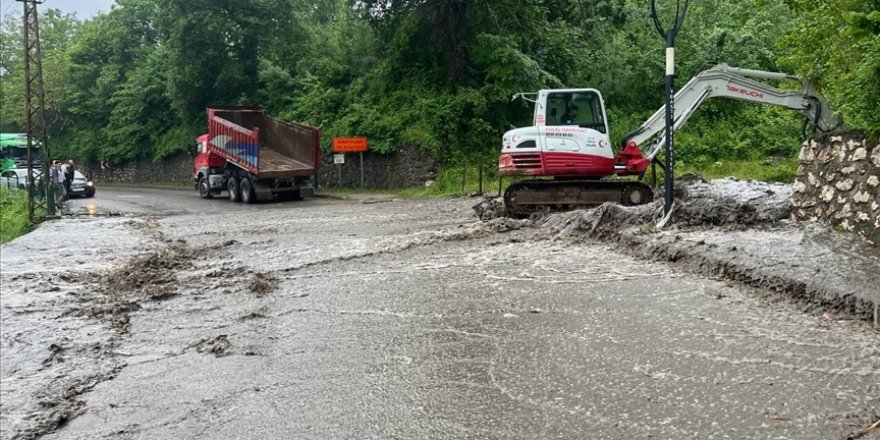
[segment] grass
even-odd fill
[[[21,190],[11,190],[4,188],[0,188],[0,243],[5,243],[27,233],[33,228],[28,218],[28,210],[27,206],[28,200],[26,191]]]
[[[798,163],[797,159],[792,158],[783,160],[775,160],[771,159],[747,161],[743,160],[718,161],[710,164],[688,165],[677,168],[676,174],[682,174],[690,172],[700,174],[707,179],[714,179],[728,177],[735,177],[741,179],[746,179],[770,182],[792,183],[795,179]]]
[[[334,195],[347,198],[354,194],[361,194],[380,193],[393,195],[404,198],[440,198],[460,196],[479,192],[479,170],[475,167],[468,168],[465,174],[462,167],[449,167],[439,170],[431,186],[416,186],[399,189],[360,188],[321,186],[320,193]],[[486,167],[484,171],[483,180],[483,193],[488,194],[498,194],[498,183],[497,170]],[[505,179],[505,184],[509,184],[509,179]]]

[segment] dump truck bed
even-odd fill
[[[290,178],[314,175],[319,164],[320,150],[320,129],[302,124],[284,122],[267,116],[263,110],[255,107],[208,107],[209,131],[208,148],[210,152],[218,155],[255,175],[258,179],[271,178]]]

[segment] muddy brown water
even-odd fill
[[[594,241],[547,237],[553,229],[522,220],[474,221],[470,200],[412,200],[373,204],[318,200],[297,204],[249,207],[202,201],[185,192],[115,190],[90,203],[131,210],[132,216],[52,222],[2,248],[2,377],[2,438],[327,438],[843,438],[880,417],[880,349],[877,331],[862,321],[773,299],[760,290],[622,253],[617,247]]]

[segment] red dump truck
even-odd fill
[[[320,130],[306,125],[281,121],[270,117],[259,107],[211,107],[207,109],[208,123],[208,133],[197,137],[197,152],[194,156],[193,181],[201,197],[209,199],[226,191],[231,201],[249,203],[271,200],[294,200],[312,195],[320,158]]]

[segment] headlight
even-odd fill
[[[86,186],[91,187],[93,186],[93,182],[90,181],[86,183]]]

